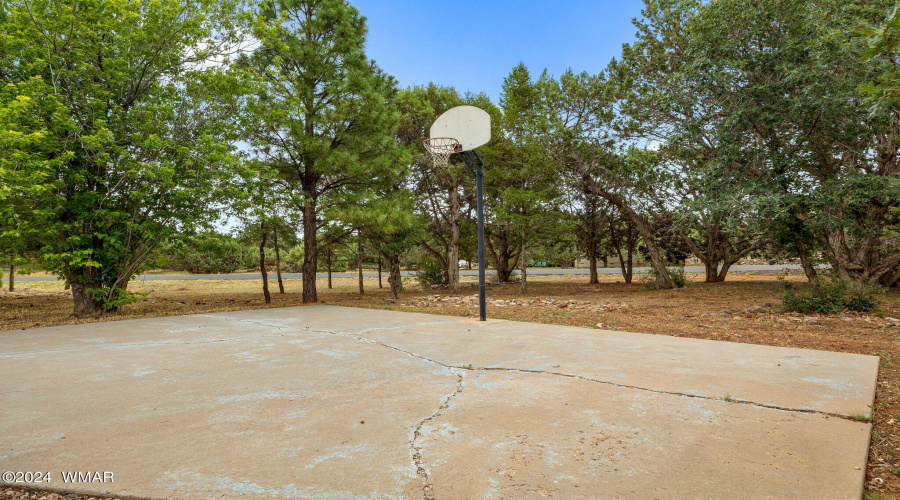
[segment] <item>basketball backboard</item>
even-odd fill
[[[462,146],[462,151],[469,151],[488,143],[491,138],[491,126],[489,114],[482,109],[472,106],[460,106],[451,109],[444,113],[435,121],[430,130],[430,138],[437,138],[443,137],[457,139]]]

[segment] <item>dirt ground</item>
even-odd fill
[[[874,500],[885,498],[900,499],[900,335],[900,301],[900,290],[885,293],[880,313],[813,316],[781,312],[781,291],[774,273],[730,273],[727,283],[703,284],[701,276],[692,275],[688,287],[678,290],[648,290],[638,282],[626,285],[619,276],[602,276],[600,285],[589,285],[586,276],[540,276],[529,279],[529,293],[522,296],[519,284],[492,285],[488,289],[488,316],[494,318],[655,334],[864,354],[881,356],[881,363],[867,476],[867,499]],[[7,330],[139,318],[301,305],[300,280],[285,280],[286,294],[279,294],[277,284],[271,282],[272,304],[264,304],[259,280],[221,281],[137,281],[129,289],[145,295],[119,312],[84,318],[71,317],[72,300],[59,282],[20,282],[17,293],[0,292],[0,330]],[[477,311],[475,278],[463,278],[463,292],[454,298],[443,288],[422,290],[410,283],[398,301],[385,289],[379,289],[377,277],[365,279],[366,294],[360,296],[356,279],[334,279],[334,289],[328,290],[326,280],[318,280],[320,302],[336,305],[476,317]],[[43,493],[30,496],[29,490],[0,490],[0,498],[41,498]],[[803,281],[802,276],[790,276],[788,280]]]

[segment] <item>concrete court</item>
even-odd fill
[[[0,332],[0,471],[51,471],[50,489],[151,498],[469,499],[474,498],[767,498],[858,499],[862,495],[870,426],[844,417],[871,411],[878,368],[877,357],[502,321],[480,323],[464,318],[318,305]],[[60,471],[113,471],[114,483],[63,483]]]

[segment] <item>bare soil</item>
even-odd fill
[[[801,315],[781,312],[781,289],[775,276],[770,273],[731,273],[726,283],[708,284],[695,274],[686,288],[678,290],[648,290],[639,283],[624,284],[619,276],[602,276],[600,285],[588,285],[586,276],[540,276],[529,279],[529,293],[523,296],[517,283],[489,286],[488,316],[492,318],[737,342],[856,353],[881,356],[881,362],[867,475],[867,499],[900,498],[900,320],[900,290],[886,292],[879,314],[848,314],[825,316]],[[301,305],[300,280],[285,280],[286,294],[279,294],[276,283],[269,284],[274,302],[265,305],[258,280],[188,281],[134,281],[129,290],[144,294],[139,302],[124,307],[121,311],[88,317],[71,317],[72,300],[57,282],[21,282],[19,292],[0,292],[0,331],[92,322]],[[441,288],[421,290],[410,283],[398,301],[385,289],[377,289],[377,278],[365,278],[366,294],[359,295],[355,278],[334,279],[334,289],[328,291],[325,280],[318,280],[320,302],[335,305],[474,317],[478,314],[474,278],[463,278],[463,293],[453,297]],[[0,498],[39,498],[46,494],[25,489],[0,490]],[[794,275],[787,280],[803,281],[803,277]]]

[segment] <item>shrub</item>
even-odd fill
[[[302,272],[302,268],[304,257],[304,249],[302,245],[295,245],[286,252],[282,252],[282,266],[290,273],[298,273]]]
[[[207,274],[232,273],[242,265],[242,248],[234,239],[228,236],[212,233],[204,233],[185,237],[171,246],[168,266],[175,270],[183,270],[195,274]]]
[[[445,282],[445,277],[443,268],[439,262],[434,259],[430,259],[426,258],[419,262],[416,272],[416,277],[419,283],[424,289],[436,284],[441,284]]]
[[[677,288],[682,288],[686,286],[687,282],[687,278],[685,272],[684,266],[675,267],[667,268],[667,272]]]
[[[687,279],[683,265],[678,267],[668,267],[667,271],[676,288],[681,288],[685,287],[687,283]],[[655,290],[659,288],[659,285],[657,277],[658,276],[654,268],[650,268],[646,274],[640,280],[645,289],[651,290]]]
[[[822,276],[818,285],[805,284],[799,287],[785,281],[781,276],[783,291],[782,300],[783,310],[804,313],[834,314],[845,310],[863,312],[872,312],[878,309],[880,300],[878,296],[883,291],[878,287],[853,283],[849,283],[832,276]]]
[[[348,261],[344,258],[339,258],[337,254],[332,256],[331,269],[332,273],[340,273],[347,272],[349,265]],[[328,272],[328,266],[326,253],[323,251],[318,254],[317,272]]]

